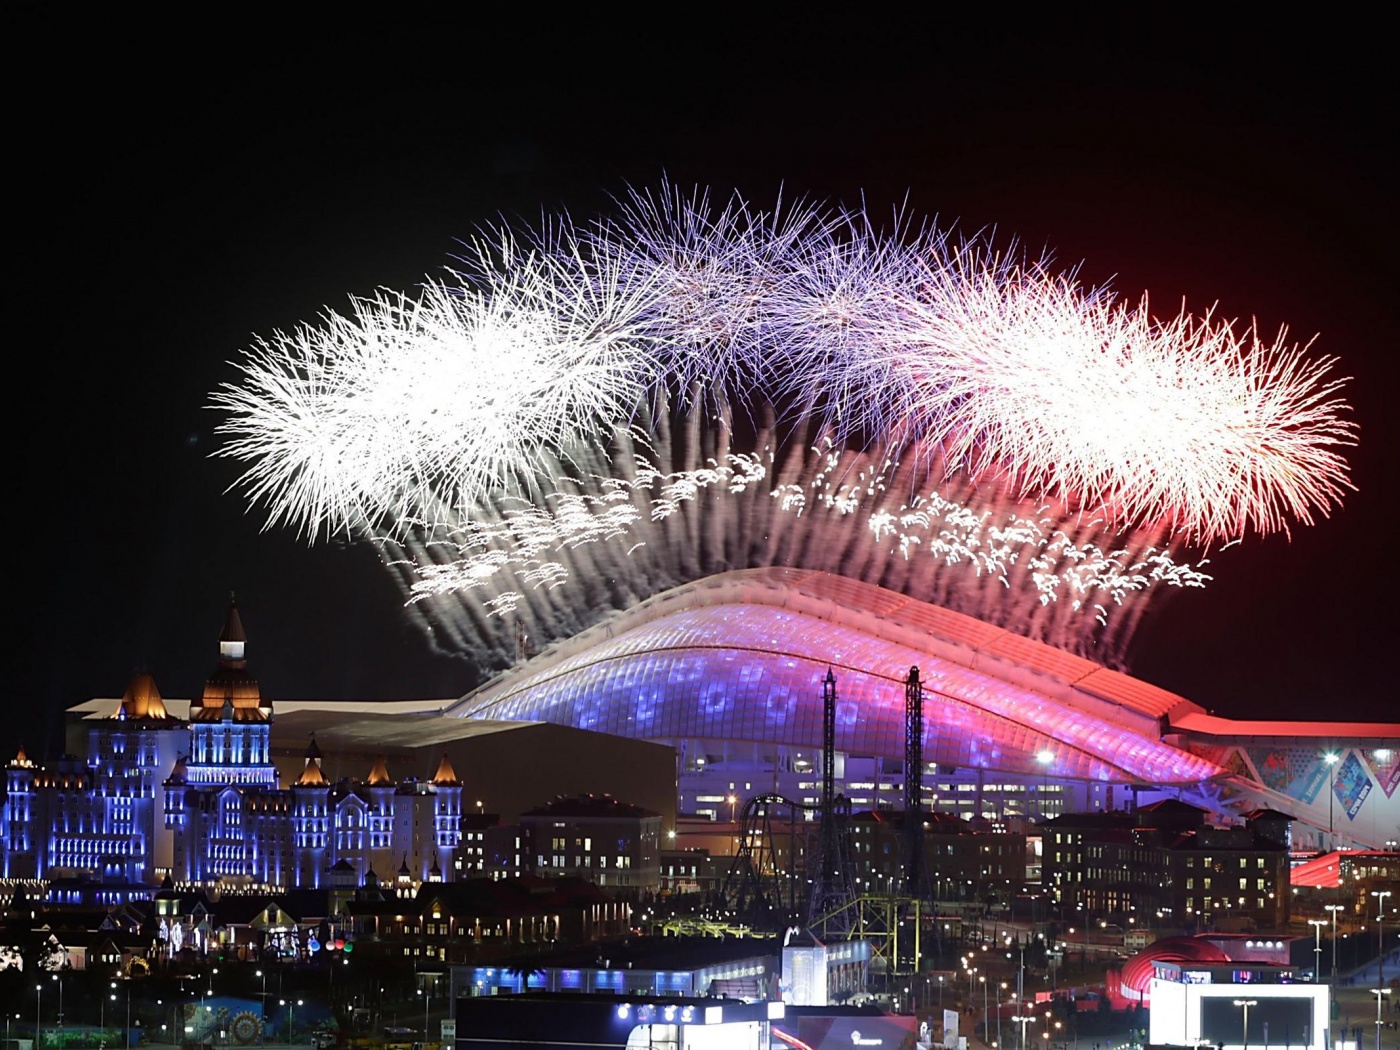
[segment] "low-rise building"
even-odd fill
[[[1257,811],[1239,827],[1208,826],[1205,811],[1170,799],[1138,810],[1069,814],[1044,822],[1043,885],[1061,906],[1089,918],[1131,919],[1145,925],[1164,923],[1226,929],[1279,929],[1289,916],[1287,817],[1270,811]]]
[[[601,888],[633,898],[660,891],[660,867],[661,815],[610,796],[592,794],[560,798],[520,815],[520,856],[523,869],[531,874],[553,877],[569,876],[587,879]]]

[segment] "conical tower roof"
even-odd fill
[[[231,595],[223,629],[220,636],[221,646],[228,644],[246,644],[247,640],[236,603],[236,599]]]
[[[384,755],[379,755],[368,776],[366,784],[370,786],[393,786],[394,782],[387,771],[386,761]]]
[[[311,744],[307,749],[304,769],[293,785],[298,787],[311,786],[330,786],[322,770],[319,749],[316,745],[313,736]]]
[[[142,671],[134,673],[123,695],[120,705],[111,717],[115,719],[136,720],[140,719],[157,720],[167,720],[171,717],[166,709],[152,674]]]
[[[9,768],[35,768],[35,763],[28,758],[23,744],[21,743],[16,755],[9,763]]]
[[[439,786],[460,786],[460,781],[456,775],[446,751],[444,751],[436,772],[429,783]]]

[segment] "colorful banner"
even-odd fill
[[[1400,749],[1365,749],[1361,751],[1387,798],[1392,797],[1400,783]]]
[[[1258,775],[1259,781],[1267,787],[1311,805],[1326,780],[1327,769],[1322,752],[1315,748],[1249,748],[1248,756]]]
[[[1336,768],[1336,774],[1332,786],[1336,797],[1349,819],[1354,819],[1371,791],[1373,784],[1364,767],[1354,753],[1348,753],[1346,757]]]

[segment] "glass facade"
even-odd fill
[[[452,712],[456,716],[550,722],[640,739],[745,741],[820,750],[823,676],[831,667],[838,685],[836,745],[842,753],[903,757],[904,678],[911,666],[919,666],[925,694],[924,757],[929,762],[1026,776],[1171,785],[1195,783],[1222,772],[1214,763],[1143,734],[1137,726],[1117,723],[1042,692],[861,630],[859,626],[772,605],[735,603],[684,609],[651,619],[528,674],[509,675],[461,702]]]

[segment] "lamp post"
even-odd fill
[[[1320,981],[1320,957],[1321,953],[1320,940],[1320,934],[1321,928],[1327,924],[1326,920],[1316,919],[1308,919],[1308,924],[1314,927],[1315,933],[1315,955],[1314,982]]]
[[[1376,996],[1376,1050],[1380,1050],[1381,1044],[1381,1035],[1383,1023],[1382,1018],[1382,1004],[1385,996],[1390,994],[1390,988],[1376,988],[1370,990],[1372,994]]]
[[[1344,910],[1345,905],[1325,905],[1325,910],[1331,913],[1331,922],[1332,926],[1331,937],[1331,952],[1332,956],[1329,983],[1335,982],[1337,966],[1337,912]]]
[[[36,1047],[42,1047],[41,1028],[42,998],[42,983],[36,983],[36,1004],[35,1027],[35,1043]]]
[[[279,1005],[287,1007],[288,1012],[287,1039],[288,1043],[292,1042],[294,1027],[294,1007],[303,1004],[303,1000],[299,999],[293,1003],[285,999],[279,999]]]
[[[1245,999],[1235,999],[1232,1004],[1243,1009],[1242,1046],[1247,1050],[1248,1042],[1248,1011],[1251,1006],[1257,1005],[1257,1000]]]
[[[428,1041],[428,1020],[429,1014],[430,992],[425,988],[420,988],[417,993],[423,996],[424,1004],[424,1018],[423,1041],[425,1048]]]
[[[63,996],[63,984],[60,974],[54,973],[51,978],[56,982],[58,989],[58,1008],[55,1020],[56,1027],[61,1027],[64,1019]]]
[[[1048,770],[1055,757],[1053,752],[1046,748],[1037,752],[1035,759],[1042,769],[1042,788],[1037,800],[1039,804],[1040,818],[1042,822],[1046,819],[1046,802],[1045,795],[1048,790]]]
[[[1378,986],[1384,989],[1384,965],[1385,953],[1383,935],[1384,899],[1392,895],[1392,890],[1371,891],[1370,896],[1378,898],[1377,903],[1378,910],[1377,915],[1378,939]]]
[[[1020,1026],[1018,1045],[1018,1050],[1024,1050],[1025,1044],[1025,1034],[1026,1026],[1034,1020],[1034,1016],[1030,1014],[1023,1015],[1018,1013],[1012,1020]]]
[[[266,1018],[267,1006],[266,975],[265,971],[259,969],[254,973],[262,981],[262,989],[260,995],[260,1021],[263,1022],[260,1026],[260,1041],[266,1043],[266,1027],[265,1022]]]
[[[1335,752],[1329,752],[1324,755],[1324,761],[1328,768],[1327,779],[1327,790],[1329,801],[1328,851],[1332,850],[1334,846],[1334,830],[1333,811],[1335,795],[1333,779],[1331,769],[1339,759],[1339,755]]]

